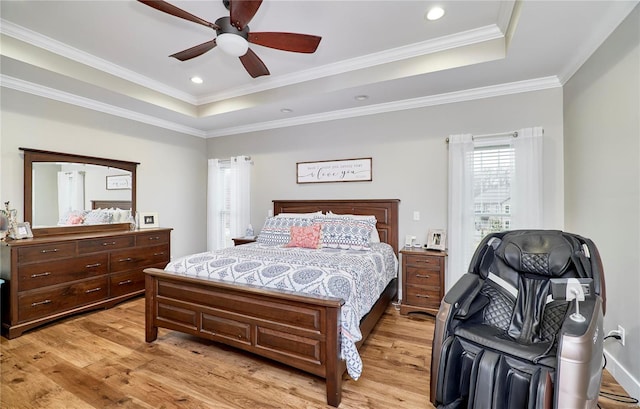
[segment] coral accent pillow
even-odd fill
[[[298,247],[318,249],[321,244],[321,237],[322,225],[318,223],[315,223],[310,226],[291,226],[290,233],[291,240],[285,247]]]

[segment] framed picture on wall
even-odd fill
[[[297,184],[312,183],[345,182],[357,182],[372,181],[372,158],[359,158],[355,159],[347,159],[309,162],[298,162],[296,165],[296,180]]]
[[[123,190],[132,188],[132,178],[130,174],[123,174],[121,175],[110,175],[106,176],[106,190]]]
[[[427,242],[426,248],[429,249],[443,251],[446,249],[446,232],[441,229],[429,229],[428,233]]]

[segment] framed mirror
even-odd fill
[[[136,170],[139,163],[64,153],[39,150],[20,147],[24,154],[24,220],[30,223],[35,236],[55,235],[69,233],[111,231],[128,229],[136,210]]]

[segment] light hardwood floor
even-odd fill
[[[144,299],[136,299],[111,309],[84,314],[27,333],[13,340],[1,339],[1,375],[0,408],[45,408],[49,409],[98,408],[146,408],[150,409],[189,408],[326,408],[324,382],[319,378],[236,350],[167,330],[160,330],[158,340],[150,344],[144,342]],[[434,320],[426,316],[413,317],[400,316],[395,308],[389,307],[361,351],[365,370],[359,381],[345,380],[341,409],[433,408],[428,398],[430,351]],[[624,394],[624,390],[606,372],[602,390]],[[601,408],[612,409],[637,407],[600,398]]]

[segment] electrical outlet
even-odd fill
[[[415,221],[419,221],[420,219],[420,212],[418,211],[414,211],[413,214],[413,220]]]
[[[625,346],[625,338],[626,332],[624,328],[620,325],[618,325],[618,332],[621,338],[620,341],[623,346]]]

